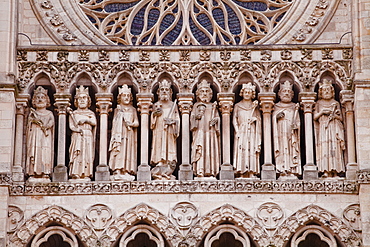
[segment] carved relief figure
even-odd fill
[[[118,103],[114,113],[113,124],[109,149],[110,155],[109,163],[110,167],[113,171],[113,176],[115,180],[120,180],[133,181],[135,175],[137,171],[137,128],[139,124],[136,108],[133,107],[132,102],[133,97],[130,89],[126,84],[120,87],[117,101]]]
[[[50,100],[47,94],[47,90],[39,86],[35,91],[32,100],[32,104],[34,108],[30,108],[30,113],[28,118],[27,133],[27,157],[26,164],[27,174],[35,178],[49,178],[53,168],[53,163],[54,131],[54,116],[52,112],[46,108],[50,106]]]
[[[172,95],[171,82],[164,80],[159,83],[159,87],[157,92],[159,100],[154,105],[152,114],[150,127],[153,131],[151,159],[151,163],[154,167],[151,172],[154,179],[176,179],[172,174],[176,166],[177,161],[176,144],[176,139],[178,138],[180,129],[180,118],[176,102],[171,101]]]
[[[261,140],[262,136],[261,123],[261,114],[258,108],[258,100],[253,101],[256,95],[255,86],[251,83],[243,84],[240,94],[244,99],[235,105],[233,116],[233,125],[235,130],[234,153],[234,165],[237,178],[238,177],[244,177],[248,178],[253,177],[260,172],[259,160],[261,149]]]
[[[318,95],[319,100],[316,103],[314,111],[315,128],[316,150],[317,164],[319,172],[323,172],[322,177],[335,176],[339,173],[345,171],[344,162],[345,139],[344,138],[344,129],[341,110],[339,102],[334,99],[334,88],[331,81],[324,79],[319,88]]]
[[[285,81],[280,87],[278,94],[280,101],[275,104],[272,116],[274,152],[275,157],[276,169],[282,179],[285,176],[296,178],[296,175],[301,174],[300,142],[300,127],[299,108],[299,104],[292,102],[294,92],[289,81]]]
[[[72,129],[71,144],[69,150],[70,159],[69,163],[70,169],[69,173],[72,179],[88,178],[92,176],[93,172],[94,150],[95,146],[96,126],[97,121],[94,112],[89,109],[91,103],[91,99],[88,92],[88,88],[81,86],[76,89],[76,94],[74,103],[78,110],[73,111],[69,108],[70,117],[69,118],[69,124],[71,131]]]
[[[190,128],[193,134],[193,136],[191,159],[194,171],[197,177],[213,177],[217,175],[219,171],[221,151],[220,150],[220,119],[217,107],[217,102],[211,103],[213,93],[209,83],[204,79],[198,86],[196,93],[197,100],[192,110],[190,118]]]

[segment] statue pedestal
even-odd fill
[[[151,179],[151,175],[150,166],[147,164],[141,164],[140,166],[139,164],[137,175],[137,181],[142,182],[146,181],[150,181]]]
[[[235,178],[234,173],[234,169],[232,165],[230,164],[222,164],[219,176],[220,180],[234,180]]]
[[[12,178],[14,182],[23,182],[24,180],[24,174],[22,170],[22,167],[18,166],[14,166],[12,169]]]
[[[104,164],[101,164],[97,166],[95,174],[95,181],[110,181],[110,177],[109,168],[108,166]]]
[[[275,166],[272,164],[264,164],[262,165],[261,178],[263,180],[276,180],[276,175]]]
[[[63,165],[57,165],[54,169],[52,176],[52,181],[55,182],[66,182],[68,179],[67,171],[67,167]]]
[[[358,164],[356,163],[348,163],[346,167],[346,179],[351,180],[356,180],[356,173],[358,170]]]
[[[181,164],[180,167],[180,169],[178,173],[179,180],[182,181],[189,180],[193,180],[193,175],[192,166],[189,164]]]
[[[306,180],[317,180],[318,178],[318,170],[316,165],[312,164],[306,164],[305,166],[304,164],[303,179]]]

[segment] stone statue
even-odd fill
[[[52,173],[53,165],[53,159],[54,151],[53,153],[54,141],[54,116],[52,112],[46,108],[50,106],[50,100],[47,94],[47,90],[39,86],[34,92],[32,100],[32,104],[34,108],[30,108],[30,111],[28,119],[27,132],[27,155],[26,164],[27,174],[33,178],[40,178],[49,179],[49,175]]]
[[[136,109],[133,107],[132,102],[133,97],[130,88],[125,84],[119,90],[117,101],[118,105],[114,113],[113,124],[109,149],[110,154],[109,165],[113,172],[113,176],[114,180],[133,181],[135,175],[137,171],[137,128],[139,123]]]
[[[192,110],[190,118],[190,129],[192,132],[193,140],[192,144],[191,161],[193,166],[194,172],[197,177],[214,177],[219,173],[221,151],[220,142],[220,119],[217,107],[217,102],[211,103],[213,93],[209,83],[204,79],[198,86],[196,93],[197,100]]]
[[[69,150],[70,161],[69,162],[69,173],[72,179],[89,179],[93,173],[93,166],[95,145],[96,127],[97,120],[94,112],[88,109],[91,104],[91,99],[87,88],[81,86],[76,89],[76,94],[74,103],[78,110],[73,111],[69,107],[68,112],[70,113],[69,122],[70,129],[72,130],[71,142]]]
[[[297,175],[301,174],[300,140],[300,128],[299,105],[300,104],[292,102],[294,94],[291,83],[289,81],[285,81],[280,87],[278,94],[280,101],[275,104],[272,116],[273,138],[275,160],[277,173],[279,173],[281,179],[286,178],[297,178]]]
[[[238,177],[253,178],[256,174],[260,173],[259,156],[260,158],[262,133],[261,126],[261,114],[258,107],[258,100],[252,101],[256,97],[255,86],[251,83],[243,84],[240,94],[244,99],[235,105],[233,116],[233,125],[235,130],[234,149],[234,165],[237,178]]]
[[[316,151],[317,164],[319,171],[323,173],[321,177],[335,177],[338,173],[345,172],[344,161],[345,140],[344,137],[344,129],[341,110],[339,102],[334,99],[334,88],[331,81],[324,79],[319,87],[318,96],[319,100],[316,103],[314,111],[315,129]]]
[[[153,131],[151,155],[151,165],[155,166],[151,171],[153,179],[161,179],[166,180],[175,178],[172,174],[177,164],[176,139],[178,138],[180,129],[180,118],[176,102],[171,101],[172,95],[171,82],[164,80],[159,83],[159,87],[157,92],[159,100],[154,104],[151,119],[150,127]]]

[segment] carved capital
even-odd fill
[[[191,110],[192,110],[193,102],[194,95],[192,94],[188,94],[180,93],[177,95],[178,101],[179,109],[182,115],[183,114],[190,114]]]
[[[153,103],[152,104],[154,97],[152,93],[139,93],[138,95],[137,93],[137,98],[138,104],[137,102],[138,107],[138,111],[142,114],[149,114],[151,110]]]
[[[260,101],[261,109],[264,115],[266,113],[272,114],[271,113],[273,109],[275,97],[275,93],[271,92],[263,92],[259,93],[258,97]]]
[[[55,93],[54,96],[55,101],[54,105],[57,109],[58,115],[66,114],[66,109],[71,105],[70,102],[71,96],[70,94],[60,93]]]
[[[113,110],[111,109],[113,96],[111,93],[98,93],[97,95],[96,93],[96,98],[97,102],[96,103],[97,107],[97,111],[101,114],[107,114]]]
[[[312,113],[313,111],[313,107],[315,103],[316,95],[316,93],[314,92],[301,92],[299,95],[299,99],[304,113]]]
[[[345,107],[345,111],[348,112],[353,112],[354,110],[354,93],[350,90],[343,90],[340,92],[341,104]]]
[[[16,114],[19,115],[24,115],[25,111],[25,109],[28,105],[29,96],[27,95],[19,95],[21,96],[16,99]]]
[[[222,114],[230,114],[232,111],[233,110],[234,94],[226,93],[218,93],[217,97],[219,102],[220,108]]]

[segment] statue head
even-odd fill
[[[32,103],[33,107],[38,108],[46,108],[50,106],[50,100],[47,93],[48,93],[47,89],[42,88],[44,87],[39,86],[34,92],[34,94],[32,98]]]
[[[244,97],[243,98],[243,99],[250,100],[255,98],[256,94],[255,89],[255,85],[254,85],[250,82],[246,84],[244,84],[242,85],[242,89],[240,91],[240,96]]]
[[[285,83],[280,84],[280,88],[278,94],[279,97],[281,102],[286,103],[290,103],[292,100],[294,96],[293,85],[288,81],[283,82]]]
[[[133,99],[132,92],[131,94],[131,89],[129,88],[127,84],[122,85],[124,86],[117,88],[119,89],[119,93],[117,99],[117,103],[119,104],[123,104],[127,105],[131,103]]]
[[[87,86],[86,88],[81,85],[76,89],[76,93],[74,103],[76,107],[81,109],[85,109],[89,107],[90,107],[91,103],[91,99],[89,95],[89,91]]]
[[[204,78],[199,84],[196,91],[196,96],[198,101],[203,102],[210,102],[212,98],[213,93],[209,83]]]
[[[164,79],[163,80],[159,82],[159,87],[157,91],[157,92],[159,99],[160,100],[164,101],[168,101],[171,100],[172,96],[172,93],[171,84],[168,80]]]
[[[334,98],[334,95],[335,91],[331,80],[323,79],[323,80],[319,85],[318,95],[319,99],[330,99]]]

